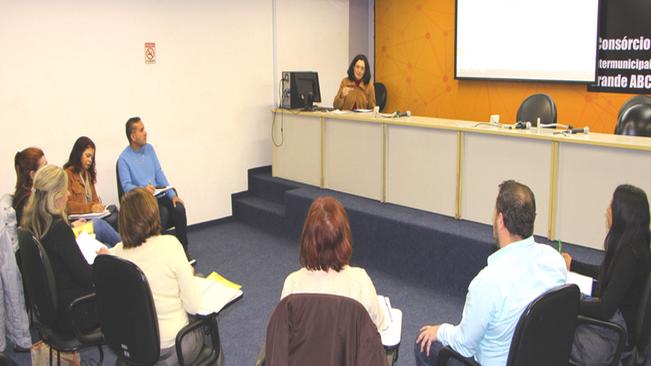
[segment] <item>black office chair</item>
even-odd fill
[[[537,126],[538,117],[542,124],[553,124],[557,123],[557,110],[553,100],[548,94],[534,94],[526,98],[521,104],[516,115],[516,121],[521,122],[530,122],[532,126]]]
[[[385,365],[390,357],[392,365],[397,359],[397,354],[385,352],[380,336],[367,311],[360,303],[347,297],[324,294],[293,294],[284,298],[277,306],[271,316],[267,330],[264,360],[258,360],[257,365],[277,366],[286,365],[285,361],[290,360],[297,365]]]
[[[579,288],[575,285],[564,285],[548,291],[541,295],[529,304],[519,319],[514,332],[506,366],[534,366],[567,365],[573,341],[579,307]],[[466,365],[475,366],[480,364],[464,357],[449,347],[444,347],[439,353],[438,366],[447,365],[448,359],[452,357]]]
[[[386,105],[388,97],[388,95],[386,87],[383,83],[376,82],[375,81],[374,86],[376,101],[376,105],[379,106],[379,109],[381,113],[384,109]]]
[[[157,362],[160,356],[160,340],[157,315],[155,305],[148,282],[143,272],[132,262],[110,255],[100,255],[95,260],[93,266],[93,277],[96,288],[95,299],[101,328],[109,347],[117,355],[119,363],[131,365],[151,365]],[[214,365],[221,358],[221,346],[216,318],[217,314],[212,314],[194,321],[182,328],[176,336],[176,350],[180,366],[189,365],[181,350],[182,339],[191,332],[200,327],[205,327],[210,333],[212,342],[204,345],[192,365]]]
[[[39,333],[44,343],[50,345],[50,366],[52,362],[52,350],[57,350],[57,364],[60,365],[60,352],[74,352],[86,347],[97,347],[99,354],[99,365],[103,360],[103,351],[102,347],[103,337],[99,328],[89,332],[80,332],[75,322],[76,300],[70,305],[73,316],[73,329],[75,333],[75,337],[61,334],[55,330],[55,323],[58,312],[58,293],[56,287],[55,279],[47,253],[38,240],[27,230],[18,227],[18,238],[23,269],[23,279],[31,300],[32,313],[35,318]]]
[[[651,330],[651,273],[650,273],[643,291],[642,294],[631,339],[627,340],[630,348],[630,356],[625,360],[624,365],[631,366],[645,365],[648,357],[647,352],[647,347],[649,343]]]
[[[10,358],[5,354],[1,352],[0,353],[0,366],[18,366],[15,361]]]
[[[617,124],[614,133],[620,135],[627,135],[651,137],[651,97],[644,95],[638,95],[628,100],[620,109],[618,116]]]

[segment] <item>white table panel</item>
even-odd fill
[[[457,132],[453,131],[403,126],[389,125],[388,130],[387,171],[386,201],[397,204],[451,216],[455,216],[456,200],[456,184],[457,165],[456,154],[458,141]]]
[[[378,200],[383,200],[383,158],[384,140],[383,125],[378,123],[329,119],[325,119],[324,151],[324,186],[327,188]]]
[[[549,221],[549,205],[551,174],[551,142],[540,140],[521,139],[495,135],[465,133],[462,187],[461,217],[465,219],[483,223],[492,224],[494,215],[495,203],[498,192],[498,185],[506,180],[512,179],[529,186],[535,195],[536,203],[536,219],[533,233],[546,237],[548,233]]]
[[[614,191],[617,186],[625,183],[637,186],[645,191],[648,196],[651,192],[651,152],[647,152],[597,146],[568,144],[561,144],[559,150],[559,167],[557,205],[556,237],[561,240],[603,250],[603,242],[607,232],[606,219],[606,210],[610,203]]]
[[[319,186],[321,182],[321,120],[312,116],[296,115],[287,112],[283,113],[277,113],[273,133],[274,142],[281,146],[273,146],[272,152],[273,166],[273,176]]]

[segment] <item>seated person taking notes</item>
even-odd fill
[[[144,188],[136,188],[125,194],[122,200],[119,216],[119,225],[122,242],[111,249],[111,254],[130,261],[137,265],[145,275],[150,287],[156,310],[160,336],[160,357],[156,365],[172,366],[179,364],[175,346],[175,338],[180,329],[189,324],[188,313],[195,314],[201,309],[202,289],[195,280],[192,267],[187,261],[182,246],[174,236],[161,234],[159,206],[151,192]],[[204,342],[204,334],[201,327],[184,338],[181,347],[184,358],[190,365],[198,355]],[[223,366],[223,356],[220,359]]]
[[[446,345],[466,357],[471,358],[485,366],[502,366],[506,364],[513,334],[517,323],[521,315],[530,302],[549,289],[565,284],[567,272],[564,260],[559,253],[550,246],[536,243],[533,237],[534,222],[536,210],[534,193],[527,186],[513,181],[506,181],[499,185],[499,193],[496,201],[493,234],[500,249],[488,257],[487,264],[471,282],[468,289],[461,322],[457,325],[447,324],[422,326],[416,342],[415,353],[417,365],[437,365],[439,350]],[[450,360],[449,365],[458,365],[463,364],[456,360]]]
[[[375,89],[371,79],[371,75],[369,63],[365,55],[360,55],[355,56],[348,69],[347,76],[341,81],[339,89],[334,99],[333,108],[343,110],[364,109],[372,109],[376,106]]]
[[[96,177],[95,155],[96,149],[94,142],[86,136],[82,136],[76,140],[68,160],[63,166],[68,178],[68,187],[70,194],[67,204],[67,215],[78,214],[101,213],[108,209],[101,201],[95,189]],[[119,235],[115,229],[117,226],[117,213],[115,206],[111,206],[111,214],[105,217],[92,219],[94,229],[98,240],[106,243],[110,246],[114,246],[120,239]]]
[[[132,117],[126,123],[125,129],[129,144],[120,155],[118,161],[118,171],[121,187],[125,193],[140,187],[144,188],[153,195],[158,186],[170,186],[152,145],[147,143],[147,134],[143,123],[139,117]],[[157,197],[160,210],[160,223],[163,228],[174,226],[176,236],[181,243],[188,259],[191,259],[188,252],[187,223],[186,211],[183,203],[174,190],[169,190]]]

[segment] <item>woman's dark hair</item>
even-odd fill
[[[150,192],[143,188],[136,188],[126,193],[121,200],[119,215],[118,217],[120,234],[124,248],[131,248],[140,246],[150,237],[159,235],[161,230],[160,224],[159,207],[156,199]]]
[[[611,204],[612,222],[604,242],[605,254],[600,273],[599,281],[602,291],[607,285],[617,256],[625,246],[632,246],[633,253],[638,260],[644,261],[645,265],[649,266],[649,248],[651,237],[649,226],[650,222],[649,202],[644,190],[631,185],[625,184],[617,187],[613,195]]]
[[[15,168],[17,179],[16,178],[15,192],[13,197],[12,206],[16,213],[17,221],[21,218],[23,209],[30,195],[33,184],[33,180],[30,173],[38,170],[40,166],[40,161],[44,154],[41,149],[34,147],[29,147],[15,154]]]
[[[355,64],[360,60],[364,61],[365,67],[365,71],[362,80],[365,84],[369,84],[371,78],[371,74],[369,62],[365,55],[361,54],[355,56],[352,61],[347,71],[348,76],[349,80],[356,81],[354,72]]]
[[[311,271],[333,269],[338,272],[349,263],[352,253],[352,237],[348,217],[342,205],[334,197],[319,197],[311,204],[306,217],[300,241],[300,264]]]
[[[78,138],[74,144],[68,160],[63,167],[65,169],[71,167],[75,173],[80,173],[82,169],[81,159],[83,154],[86,149],[91,148],[96,152],[96,147],[93,141],[89,137],[83,136]],[[95,158],[93,158],[91,165],[87,171],[90,176],[92,183],[96,183],[96,173]]]

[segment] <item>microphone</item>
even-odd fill
[[[581,133],[585,134],[589,134],[589,127],[586,127],[582,128],[573,128],[566,130],[567,133],[572,134],[577,134]]]
[[[394,114],[394,118],[405,117],[409,117],[411,116],[411,112],[409,110],[405,112],[396,111]]]
[[[514,126],[515,129],[530,129],[532,125],[531,126],[531,122],[526,122],[518,121]]]

